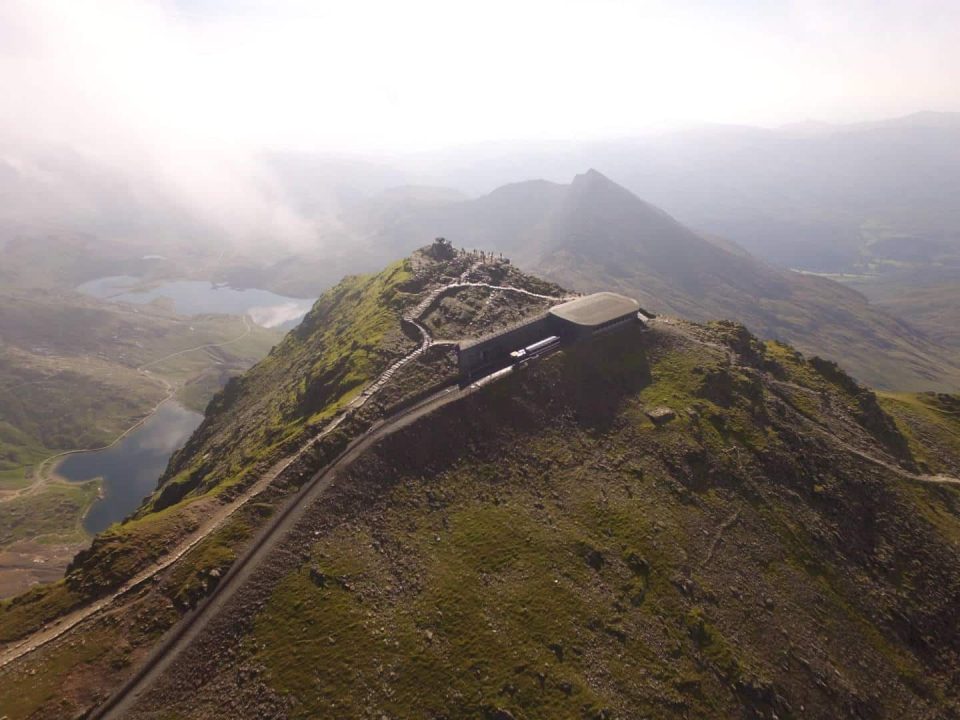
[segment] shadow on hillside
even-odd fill
[[[560,360],[561,380],[560,389],[578,424],[586,429],[597,432],[603,432],[612,426],[624,402],[652,383],[652,378],[647,350],[650,335],[640,325],[608,333],[571,347]]]

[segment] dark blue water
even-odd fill
[[[167,401],[137,429],[111,448],[68,456],[57,468],[57,473],[74,482],[103,478],[104,497],[96,501],[84,520],[84,527],[88,532],[96,533],[125,518],[137,508],[145,497],[153,492],[171,454],[182,445],[203,419],[202,414],[187,409],[173,401]]]
[[[295,325],[312,306],[314,300],[284,296],[258,289],[247,289],[241,290],[204,281],[172,281],[147,289],[136,289],[140,279],[132,276],[109,276],[87,282],[77,287],[78,291],[103,299],[140,304],[148,303],[158,298],[167,298],[173,301],[176,312],[187,315],[215,313],[220,314],[249,314],[255,323],[264,327],[287,329]]]

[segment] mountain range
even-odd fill
[[[600,142],[556,143],[539,147],[521,144],[467,148],[420,159],[424,169],[417,181],[448,185],[477,194],[516,180],[519,167],[526,176],[562,181],[587,167],[595,167],[702,233],[715,233],[733,240],[758,257],[780,266],[827,272],[896,270],[908,254],[912,261],[957,267],[960,219],[954,198],[960,190],[960,113],[923,112],[879,122],[829,125],[824,123],[771,128],[713,125]]]
[[[507,185],[477,199],[460,200],[437,193],[428,196],[422,191],[408,197],[395,192],[388,212],[371,213],[360,207],[354,210],[354,233],[365,246],[387,255],[408,252],[426,238],[441,234],[464,246],[491,249],[552,280],[581,291],[615,289],[636,298],[648,309],[698,320],[729,318],[740,320],[762,337],[784,340],[806,351],[841,361],[857,377],[873,386],[903,389],[956,389],[959,377],[957,347],[945,347],[931,339],[928,329],[871,305],[862,294],[830,279],[779,269],[756,259],[736,244],[699,235],[595,170],[578,175],[568,186],[539,180]],[[288,278],[296,286],[308,271],[301,266],[298,279]]]
[[[956,113],[924,112],[901,118],[851,125],[808,123],[772,129],[729,126],[707,126],[601,142],[500,144],[380,158],[349,158],[289,152],[258,156],[253,175],[257,196],[242,203],[276,225],[243,221],[245,237],[235,237],[236,211],[226,221],[197,211],[196,200],[98,161],[70,148],[15,147],[3,156],[0,185],[9,201],[0,215],[0,245],[10,262],[0,269],[1,281],[23,287],[60,287],[110,272],[136,274],[144,256],[161,256],[169,277],[196,277],[314,297],[347,273],[370,272],[440,234],[458,243],[504,251],[519,263],[581,290],[614,284],[657,307],[695,319],[726,317],[741,319],[756,333],[793,342],[804,350],[839,359],[861,380],[880,387],[915,389],[953,388],[958,341],[948,319],[960,305],[960,219],[953,199],[960,188],[960,121]],[[593,166],[622,185],[620,189],[585,179],[564,190],[569,178]],[[785,266],[823,274],[857,291],[849,294],[833,284],[782,272]],[[639,198],[668,212],[678,223],[668,222],[652,209],[640,213]],[[545,180],[516,183],[525,176]]]

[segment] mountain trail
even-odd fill
[[[360,408],[388,382],[398,370],[427,350],[433,344],[433,338],[420,321],[432,304],[443,292],[462,287],[488,287],[492,289],[512,291],[541,298],[559,301],[565,299],[536,293],[509,286],[496,286],[485,283],[463,281],[479,264],[475,264],[461,275],[459,280],[435,289],[408,314],[402,318],[416,327],[421,334],[421,343],[416,349],[394,362],[365,390],[348,403],[343,412],[326,425],[320,432],[307,440],[296,452],[278,461],[258,480],[231,502],[216,509],[206,521],[170,552],[139,573],[110,595],[60,618],[47,627],[0,652],[0,668],[60,637],[87,619],[172,565],[223,524],[239,508],[271,485],[277,477],[306,452],[340,425],[350,414]],[[144,422],[145,418],[112,442],[114,444]],[[149,364],[155,364],[178,353],[174,353]],[[181,352],[187,352],[211,346],[201,346]],[[239,337],[227,342],[235,342],[243,338]],[[59,457],[68,453],[62,453],[53,457]]]

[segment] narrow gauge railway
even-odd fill
[[[554,335],[534,343],[516,351],[510,352],[509,356],[515,360],[524,360],[529,359],[546,351],[552,349],[560,343],[560,338]]]

